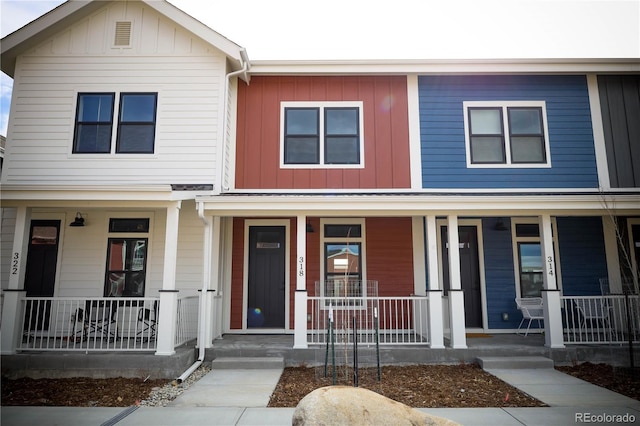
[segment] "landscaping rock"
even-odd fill
[[[453,426],[459,424],[450,420],[427,414],[366,389],[346,386],[329,386],[317,389],[305,396],[296,407],[292,420],[293,426],[312,425],[423,425]]]

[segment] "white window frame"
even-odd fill
[[[361,236],[356,238],[350,237],[347,242],[359,243],[361,251],[360,256],[360,262],[362,282],[362,298],[366,297],[367,293],[366,260],[366,218],[321,218],[320,223],[320,255],[319,259],[320,265],[320,296],[325,298],[325,288],[324,284],[326,280],[325,259],[325,244],[333,242],[343,242],[347,239],[344,237],[325,237],[324,230],[326,224],[341,225],[359,225],[361,228]],[[342,310],[362,310],[368,308],[363,304],[355,304],[351,306],[339,306],[334,308]],[[321,309],[329,309],[329,306],[321,306]]]
[[[465,141],[467,168],[551,168],[550,144],[548,130],[546,103],[545,101],[463,101],[463,110]],[[542,120],[544,140],[544,145],[546,162],[542,163],[512,163],[511,156],[510,136],[508,114],[508,107],[533,108],[541,108],[542,112]],[[469,108],[502,108],[502,120],[504,139],[505,159],[505,163],[494,163],[486,164],[472,163],[469,115]]]
[[[539,218],[523,218],[517,217],[511,219],[511,229],[513,256],[514,274],[516,297],[521,297],[520,263],[518,243],[539,243],[542,247],[542,239]],[[560,258],[557,231],[558,227],[555,218],[552,218],[553,242],[556,274],[556,278],[558,289],[562,293],[562,275],[560,265],[561,265]],[[537,237],[518,237],[516,233],[516,224],[538,224],[540,235]],[[544,273],[544,264],[543,266],[543,275]],[[543,288],[544,291],[544,283]]]
[[[286,102],[281,102],[280,109],[280,168],[285,169],[357,169],[364,168],[364,136],[363,101],[326,101],[322,102],[304,101],[288,101]],[[324,108],[358,108],[359,132],[359,142],[360,160],[358,164],[325,164],[324,117]],[[285,108],[319,108],[319,164],[285,164]]]

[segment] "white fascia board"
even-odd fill
[[[296,196],[277,195],[269,196],[233,196],[201,197],[196,201],[203,204],[204,209],[220,216],[290,216],[298,212],[313,216],[413,216],[457,214],[496,216],[512,215],[517,216],[538,215],[542,213],[557,215],[603,215],[605,203],[618,214],[636,214],[640,209],[640,198],[636,195],[609,195],[605,197],[598,195],[516,195],[510,196],[490,195],[486,196],[472,195],[364,195],[342,196],[337,195],[315,196],[302,195]]]
[[[39,43],[55,32],[63,30],[67,25],[67,20],[73,16],[73,20],[77,20],[79,16],[85,16],[103,6],[105,3],[92,0],[72,0],[64,3],[15,31],[7,35],[0,41],[2,60],[1,70],[11,77],[13,77],[17,55],[18,56]]]
[[[77,186],[60,186],[8,185],[3,185],[0,195],[3,203],[3,207],[29,202],[29,206],[40,202],[47,203],[51,201],[92,201],[157,201],[164,202],[176,199],[169,185],[147,186]]]
[[[512,74],[550,73],[581,74],[588,72],[607,73],[633,73],[640,72],[640,59],[636,58],[622,59],[519,59],[457,60],[385,60],[297,61],[270,61],[264,60],[252,61],[251,75],[281,75],[314,74],[328,75],[369,74],[404,74],[408,73],[431,74],[469,74],[497,73]]]

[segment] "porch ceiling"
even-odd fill
[[[610,194],[604,195],[599,193],[579,194],[433,194],[412,193],[402,194],[381,193],[379,194],[234,194],[196,198],[205,211],[221,216],[290,216],[294,214],[303,214],[313,216],[421,216],[426,214],[445,215],[453,214],[480,216],[500,216],[509,215],[518,216],[546,214],[561,216],[570,215],[596,216],[606,215],[610,213],[618,215],[640,215],[640,194]]]

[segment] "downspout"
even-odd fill
[[[199,330],[197,342],[198,342],[198,357],[194,364],[177,378],[177,383],[181,383],[199,367],[203,362],[205,358],[205,353],[206,325],[204,321],[206,317],[205,312],[207,303],[206,302],[207,293],[209,289],[210,275],[210,271],[207,270],[207,263],[204,261],[203,270],[203,283],[200,298],[200,306],[198,330]],[[203,221],[204,227],[205,244],[207,244],[206,240],[209,235],[209,231],[211,227],[211,223],[204,215],[203,203],[199,202],[198,201],[197,208],[199,218]],[[204,253],[208,252],[206,249]]]
[[[227,132],[228,128],[228,120],[229,98],[230,85],[231,78],[242,74],[243,81],[249,82],[248,69],[249,71],[250,65],[249,61],[245,48],[240,51],[242,67],[240,70],[228,73],[225,77],[224,100],[224,105],[223,126],[222,133],[223,137],[219,177],[220,193],[224,192],[227,188],[224,187],[224,166],[227,160],[226,156],[227,150],[228,136]]]
[[[190,367],[176,379],[177,383],[181,383],[199,367],[204,361],[206,352],[205,347],[206,331],[205,316],[207,293],[209,291],[210,275],[211,271],[207,267],[207,263],[205,260],[203,267],[203,283],[201,291],[200,308],[198,330],[198,357],[194,364]],[[248,79],[247,74],[249,67],[249,62],[246,52],[243,48],[240,52],[242,69],[226,74],[225,79],[225,87],[223,117],[223,135],[222,158],[220,165],[221,174],[220,181],[220,186],[222,189],[222,173],[225,157],[227,138],[227,122],[228,96],[231,77],[242,74]],[[197,202],[197,207],[198,215],[204,225],[204,243],[208,245],[209,234],[212,224],[204,215],[204,204],[201,202]],[[206,249],[205,252],[211,252]]]

